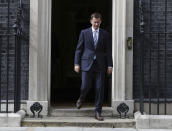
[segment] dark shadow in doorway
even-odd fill
[[[76,74],[73,70],[74,62],[74,55],[79,35],[80,30],[91,26],[89,22],[90,14],[96,11],[102,13],[103,19],[101,27],[106,30],[111,34],[112,24],[112,0],[87,0],[83,1],[79,0],[52,0],[52,51],[51,66],[52,64],[51,73],[51,101],[52,105],[60,106],[61,105],[70,105],[72,102],[75,106],[75,103],[78,98],[80,93],[81,79],[80,74]],[[104,101],[105,101],[106,105],[110,105],[111,99],[111,79],[107,77],[106,82]],[[89,95],[86,100],[87,103],[91,103],[92,106],[94,102],[94,87],[89,93]]]

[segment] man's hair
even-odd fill
[[[96,12],[91,14],[91,18],[90,19],[96,18],[100,18],[102,21],[102,15],[100,13]]]

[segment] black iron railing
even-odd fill
[[[21,99],[21,73],[21,44],[22,30],[21,23],[23,18],[22,13],[22,0],[21,0],[17,9],[17,15],[15,20],[13,26],[9,25],[11,24],[10,17],[10,6],[11,0],[7,0],[7,13],[8,11],[7,20],[7,26],[1,30],[0,31],[0,112],[5,112],[7,113],[12,112],[16,112],[20,109]]]
[[[139,100],[140,104],[140,110],[143,114],[144,110],[144,103],[148,103],[149,105],[149,115],[150,113],[151,115],[152,111],[151,105],[156,103],[157,105],[157,114],[161,113],[160,112],[160,104],[162,105],[163,103],[164,107],[164,114],[166,114],[167,108],[167,103],[172,102],[171,95],[169,91],[168,93],[168,89],[170,89],[170,83],[168,83],[168,81],[171,77],[171,73],[167,71],[171,68],[169,64],[168,65],[168,60],[172,59],[171,55],[170,50],[168,50],[167,46],[171,44],[170,39],[172,39],[172,33],[143,33],[141,38],[140,58],[140,96]],[[137,98],[136,101],[138,100]]]
[[[148,1],[140,0],[136,0],[135,2],[137,6],[135,12],[135,25],[136,23],[134,36],[135,46],[134,44],[136,50],[134,51],[135,67],[137,71],[135,71],[135,80],[137,77],[136,83],[134,83],[134,88],[137,93],[134,92],[134,97],[136,102],[139,102],[140,106],[140,110],[142,114],[146,112],[150,114],[167,114],[167,104],[172,102],[172,82],[170,82],[172,78],[172,34],[169,28],[167,27],[171,27],[170,22],[169,24],[169,19],[171,19],[171,6],[167,3],[171,1],[166,0],[162,0],[161,6],[157,1],[150,0]],[[165,14],[162,17],[161,13]],[[147,104],[148,108],[144,106]]]

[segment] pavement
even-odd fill
[[[91,128],[75,127],[2,127],[1,126],[0,131],[172,131],[172,129],[141,129],[125,128]]]

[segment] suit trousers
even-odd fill
[[[92,86],[93,81],[95,81],[95,94],[96,92],[95,97],[95,111],[101,113],[102,109],[103,100],[104,94],[104,86],[105,76],[105,72],[100,70],[98,65],[95,59],[90,70],[88,71],[82,71],[82,81],[81,90],[81,94],[79,99],[82,101],[84,101],[86,96],[88,93],[88,92]]]

